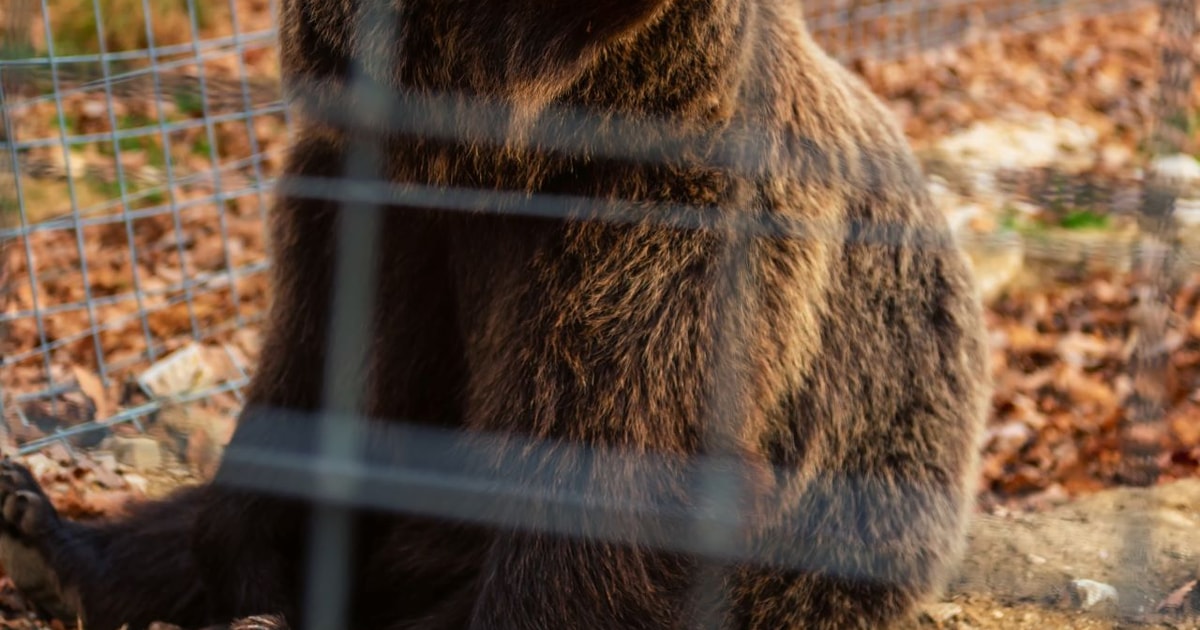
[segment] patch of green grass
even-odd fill
[[[1011,207],[1003,207],[1000,212],[997,220],[1003,230],[1015,232],[1028,236],[1035,236],[1054,229],[1081,230],[1102,230],[1111,227],[1111,217],[1085,208],[1064,208],[1059,211],[1047,213],[1035,218],[1023,214]]]
[[[1014,232],[1022,234],[1031,234],[1045,229],[1045,224],[1031,217],[1027,214],[1010,205],[1006,204],[1000,208],[997,218],[997,222],[1002,230],[1010,232]]]
[[[1194,157],[1200,158],[1200,142],[1197,142],[1197,137],[1200,132],[1200,108],[1191,110],[1187,137],[1191,139],[1190,147],[1194,150]]]
[[[118,131],[117,144],[122,153],[141,151],[146,152],[149,159],[153,162],[156,158],[161,161],[163,153],[159,143],[159,137],[157,133],[144,133],[137,135],[120,135]],[[156,121],[141,115],[132,114],[123,116],[118,120],[118,129],[126,131],[142,129],[153,126]],[[102,155],[114,156],[113,142],[109,141],[99,145],[98,150]]]
[[[138,114],[126,114],[118,119],[118,127],[125,129],[133,129],[152,126],[158,122],[150,117]]]
[[[1059,221],[1059,226],[1068,229],[1076,230],[1103,229],[1109,227],[1110,221],[1109,216],[1096,213],[1089,210],[1073,210],[1063,214]]]
[[[89,198],[93,199],[93,203],[116,201],[121,198],[121,191],[120,184],[116,181],[110,181],[94,176],[89,175],[83,179]],[[135,210],[164,205],[167,200],[165,193],[160,190],[141,192],[141,188],[136,181],[126,180],[126,192],[130,209]]]
[[[130,210],[141,210],[165,205],[167,199],[165,193],[159,190],[145,191],[136,192],[131,190],[128,202]]]
[[[81,121],[79,117],[71,114],[68,112],[65,111],[61,112],[55,112],[50,115],[50,124],[53,130],[57,132],[61,129],[65,128],[67,134],[77,135],[82,133],[81,126]]]
[[[179,112],[187,115],[194,116],[203,114],[203,101],[200,94],[191,92],[186,90],[180,90],[175,92],[173,100]]]
[[[7,228],[16,225],[19,220],[19,204],[16,194],[15,178],[10,173],[0,173],[0,228]]]
[[[146,206],[159,206],[164,205],[167,201],[166,195],[162,191],[156,190],[146,194],[142,199],[142,203]]]
[[[148,164],[157,168],[165,169],[167,162],[167,157],[165,152],[157,137],[152,138],[147,138],[147,144],[144,149],[146,151]]]
[[[14,41],[18,38],[11,37],[7,37],[3,40],[14,40],[12,41],[0,41],[0,59],[24,59],[38,56],[38,52],[32,44],[26,41]]]
[[[97,4],[93,7],[93,0],[49,0],[50,17],[56,55],[90,54],[99,52],[101,31],[107,51],[118,51],[148,48],[149,42],[141,0],[94,0]],[[191,20],[187,0],[148,0],[151,28],[155,44],[160,46],[185,43],[191,39]],[[199,30],[204,31],[215,24],[221,11],[228,11],[226,3],[207,0],[194,0],[196,22]],[[101,16],[98,22],[96,8]]]
[[[191,146],[192,153],[201,157],[208,158],[212,153],[212,146],[205,135],[201,134]]]
[[[116,143],[122,153],[127,153],[144,150],[146,143],[146,138],[139,136],[126,136],[124,137],[118,137]],[[99,144],[98,151],[101,155],[111,156],[115,155],[112,141]]]
[[[115,199],[120,197],[121,193],[120,184],[115,181],[109,181],[88,173],[83,178],[85,185],[90,189],[108,199]]]
[[[143,150],[147,140],[143,137],[128,137],[119,137],[117,143],[121,151],[126,152],[139,150]]]
[[[1001,214],[999,220],[999,224],[1002,229],[1006,231],[1017,231],[1020,226],[1020,222],[1016,212],[1006,208]]]

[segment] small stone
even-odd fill
[[[1016,452],[1030,442],[1035,436],[1034,431],[1024,423],[1019,421],[1009,421],[1003,425],[991,429],[988,434],[990,446],[999,452],[1004,453]]]
[[[1118,171],[1133,161],[1134,154],[1132,150],[1123,144],[1109,143],[1101,147],[1099,160],[1100,164],[1105,168],[1112,171]]]
[[[193,343],[177,351],[158,361],[138,377],[139,384],[146,390],[158,397],[168,398],[186,393],[203,389],[216,383],[217,379],[213,369],[206,362],[201,346]]]
[[[963,615],[963,609],[960,605],[948,602],[940,603],[928,604],[921,609],[921,615],[930,621],[940,625],[959,618]]]
[[[1047,563],[1047,559],[1038,555],[1030,553],[1027,557],[1028,561],[1032,564],[1037,565],[1043,565]]]
[[[159,443],[151,438],[141,437],[118,437],[113,440],[112,449],[119,462],[136,470],[149,470],[159,467],[162,460]]]
[[[55,462],[43,453],[34,453],[24,457],[24,463],[34,476],[38,478],[49,476],[60,469],[60,465]]]
[[[1176,200],[1173,215],[1181,226],[1191,228],[1200,225],[1200,199],[1190,198],[1181,198]]]
[[[1152,172],[1167,180],[1185,184],[1197,182],[1200,178],[1200,161],[1190,155],[1182,154],[1166,156],[1155,159],[1149,167]]]
[[[1060,483],[1054,482],[1040,492],[1036,492],[1025,499],[1024,504],[1031,509],[1038,510],[1045,510],[1068,503],[1070,500],[1070,495]]]
[[[129,473],[123,475],[125,482],[132,488],[140,494],[145,495],[149,489],[149,480],[146,478],[140,475]]]
[[[1087,579],[1075,579],[1070,584],[1070,591],[1074,605],[1078,608],[1086,610],[1105,602],[1111,602],[1115,605],[1118,601],[1118,594],[1116,589],[1111,585]]]
[[[103,101],[95,100],[88,100],[83,103],[80,109],[80,113],[83,118],[92,119],[99,119],[107,114],[108,109]]]

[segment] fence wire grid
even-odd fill
[[[30,454],[53,445],[87,450],[127,424],[139,430],[162,410],[192,405],[228,418],[240,409],[257,353],[256,328],[265,316],[270,245],[264,231],[291,119],[279,96],[274,0],[182,0],[172,13],[156,0],[83,0],[68,9],[53,0],[8,0],[0,9],[0,257],[0,305],[17,304],[0,311],[0,410],[17,453]],[[381,436],[373,424],[353,420],[363,394],[340,380],[326,384],[326,405],[340,414],[311,419],[319,436],[313,449],[226,452],[229,475],[263,490],[324,500],[309,575],[322,576],[323,595],[309,601],[313,627],[343,627],[346,594],[328,585],[346,584],[344,558],[350,541],[346,505],[363,505],[622,540],[641,535],[651,544],[712,555],[744,558],[763,551],[735,548],[717,533],[738,527],[736,510],[699,511],[672,504],[606,506],[561,478],[540,488],[515,488],[516,471],[479,480],[462,472],[483,454],[462,451],[449,437],[403,427]],[[803,3],[808,26],[822,46],[845,64],[857,67],[1054,27],[1095,16],[1120,15],[1155,5],[1149,0],[825,0]],[[371,310],[370,263],[379,252],[377,208],[396,202],[454,211],[482,208],[549,217],[584,214],[609,220],[628,220],[628,208],[583,200],[380,184],[340,186],[323,181],[288,181],[288,192],[360,205],[342,227],[331,365],[358,365]],[[1169,279],[1191,254],[1172,249],[1173,194],[1150,179],[1138,197],[1137,206],[1161,208],[1135,262],[1148,278]],[[1135,351],[1137,368],[1162,379],[1160,305],[1171,291],[1165,280],[1142,286],[1145,330]],[[434,115],[446,102],[387,97],[381,104],[388,125],[451,136],[463,130],[434,128]],[[605,122],[615,155],[644,144],[618,141],[654,133],[652,124]],[[565,149],[592,123],[582,114],[532,140]],[[479,508],[504,496],[515,505],[549,500],[576,508],[555,513],[556,522],[539,520],[537,510]],[[706,217],[690,208],[661,208],[655,219],[686,226],[702,226]],[[826,238],[843,238],[834,225],[746,226]],[[384,444],[426,444],[425,453],[397,469]],[[607,510],[641,513],[661,525],[625,530]],[[615,463],[622,455],[598,453],[589,456],[660,477],[662,462]],[[1174,153],[1183,140],[1160,128],[1152,134],[1158,153]],[[380,157],[367,148],[357,154],[353,172],[372,172]],[[888,225],[853,229],[854,239],[888,239]],[[680,521],[713,535],[677,540],[670,535]],[[1149,405],[1133,415],[1135,424],[1160,422],[1163,410]],[[1190,94],[1190,62],[1171,79]],[[1169,112],[1188,107],[1166,89],[1162,98]],[[739,155],[753,155],[754,130],[747,130]],[[662,159],[673,147],[658,147],[653,154],[632,157]],[[684,486],[708,483],[701,468]],[[1192,3],[1176,3],[1181,16],[1196,9]],[[841,492],[859,492],[850,479]],[[481,108],[478,121],[496,115]],[[930,239],[929,247],[954,245]]]
[[[95,0],[77,13],[92,16],[93,33],[70,21],[81,42],[55,42],[53,11],[49,0],[13,0],[5,12],[5,57],[0,63],[4,106],[5,222],[0,225],[0,241],[16,251],[24,277],[9,277],[5,293],[29,292],[28,307],[0,314],[12,338],[36,338],[36,343],[8,344],[1,362],[6,417],[23,423],[64,415],[88,420],[26,444],[25,451],[112,424],[137,421],[159,407],[152,399],[104,417],[67,397],[73,379],[54,366],[54,353],[77,349],[94,362],[98,377],[106,384],[179,348],[172,334],[181,324],[193,340],[204,341],[258,322],[263,315],[267,253],[263,223],[281,156],[288,119],[274,70],[274,4],[228,2],[226,14],[187,0],[185,32],[162,30],[151,1]],[[843,60],[886,59],[923,50],[951,48],[984,35],[1042,29],[1085,17],[1128,11],[1148,4],[1140,1],[968,2],[963,0],[869,2],[805,2],[810,29],[827,50]],[[250,362],[236,359],[239,377],[210,391],[189,391],[187,400],[209,399],[216,394],[239,395]],[[124,37],[143,48],[118,49],[105,41],[106,21],[122,18],[137,35]],[[167,230],[151,245],[138,248],[138,230],[163,230],[157,219],[169,219]],[[188,246],[217,231],[220,249],[193,252]],[[67,295],[45,295],[42,286],[57,282],[69,282]],[[133,272],[114,277],[112,256],[122,256]],[[27,119],[48,109],[53,122],[39,128]],[[41,22],[42,30],[28,33],[15,25]],[[68,104],[85,103],[73,117]],[[111,15],[120,6],[136,15]],[[395,119],[420,125],[421,117]],[[238,13],[258,9],[249,21]],[[104,250],[92,253],[92,245],[104,242]],[[201,22],[212,35],[201,36]]]

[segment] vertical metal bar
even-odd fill
[[[47,0],[41,0],[44,32],[47,48],[47,56],[50,67],[50,72],[62,154],[66,170],[66,179],[71,207],[72,222],[76,233],[75,242],[78,254],[89,325],[101,377],[107,379],[105,367],[102,360],[103,351],[99,335],[99,327],[89,280],[87,258],[84,243],[84,236],[75,181],[75,174],[71,168],[70,137],[66,124],[66,116],[59,75],[59,64],[54,48],[53,34],[51,28],[51,14]],[[53,387],[53,376],[47,373],[48,383]]]
[[[14,105],[6,91],[5,75],[0,68],[0,118],[3,124],[7,148],[7,160],[11,166],[14,181],[12,190],[23,253],[27,276],[31,291],[31,306],[41,352],[42,367],[47,380],[47,388],[55,388],[49,352],[45,350],[49,344],[43,313],[40,303],[37,273],[37,262],[30,239],[30,223],[21,181],[20,157],[17,148],[16,129],[10,115]],[[6,46],[12,46],[9,50],[29,47],[29,33],[21,29],[8,29],[5,34]],[[13,7],[12,20],[28,19],[32,22],[33,1],[23,1]],[[0,212],[7,212],[6,202],[0,197]],[[57,401],[52,401],[51,413],[57,413]],[[0,264],[8,264],[5,258]],[[0,394],[0,406],[4,397]],[[6,416],[0,415],[0,421]],[[0,254],[5,253],[0,247]]]
[[[254,104],[250,96],[249,71],[245,60],[246,48],[239,19],[238,3],[234,0],[229,0],[228,4],[233,32],[233,40],[237,58],[238,73],[241,87],[245,126],[251,154],[251,163],[254,174],[254,185],[258,202],[259,214],[265,228],[268,223],[267,208],[263,183],[264,177],[261,163],[262,155],[254,125]],[[264,241],[267,249],[265,256],[270,257],[270,243],[268,239]],[[274,16],[274,0],[272,0],[271,9]],[[230,267],[230,274],[234,269]],[[231,274],[231,282],[234,280]]]
[[[234,306],[234,320],[239,327],[245,325],[241,313],[240,297],[229,250],[229,241],[225,202],[225,193],[221,175],[221,167],[213,119],[209,103],[204,57],[199,46],[201,39],[199,32],[196,0],[187,0],[192,52],[196,63],[199,92],[199,97],[212,170],[213,194],[213,203],[217,213],[223,260],[229,279],[230,296]]]
[[[1169,404],[1167,373],[1171,356],[1165,340],[1170,318],[1178,240],[1173,213],[1178,190],[1170,175],[1151,168],[1147,173],[1140,219],[1143,235],[1136,244],[1135,261],[1137,308],[1132,329],[1133,352],[1128,364],[1134,390],[1125,403],[1125,412],[1120,429],[1122,452],[1121,480],[1130,485],[1152,485],[1159,477],[1158,461],[1166,428],[1165,414]],[[1151,158],[1180,153],[1189,144],[1190,106],[1194,66],[1192,54],[1196,31],[1196,5],[1194,0],[1160,0],[1160,37],[1162,72],[1159,82],[1155,118],[1150,134]],[[1147,586],[1139,578],[1149,564],[1153,533],[1153,523],[1127,515],[1121,565],[1127,570],[1121,575],[1122,609],[1129,614],[1141,612],[1137,608],[1145,598]]]
[[[740,424],[745,418],[749,377],[743,367],[753,362],[745,361],[747,318],[754,315],[748,311],[757,303],[757,288],[750,267],[754,234],[753,210],[749,208],[727,208],[729,221],[720,227],[717,237],[725,239],[713,277],[714,329],[718,335],[715,347],[711,349],[704,417],[699,428],[702,453],[715,461],[726,460],[731,466],[706,466],[700,472],[700,486],[695,496],[700,520],[692,524],[691,533],[698,548],[735,549],[743,536],[745,483],[742,467],[756,464],[744,460],[746,453],[739,443]],[[730,609],[730,594],[725,579],[730,570],[727,560],[700,561],[698,579],[692,591],[694,620],[707,628],[722,628]]]
[[[364,438],[357,423],[345,421],[346,417],[363,413],[367,398],[366,383],[370,381],[369,366],[375,308],[375,296],[382,208],[372,202],[354,201],[343,203],[338,216],[338,238],[332,296],[332,309],[318,446],[319,457],[335,468],[352,464],[361,452]],[[354,545],[354,520],[352,508],[326,504],[315,507],[313,516],[305,616],[310,628],[336,630],[347,627],[351,559]],[[379,178],[385,162],[386,135],[378,142],[362,142],[347,157],[342,185],[349,189],[358,181]],[[360,59],[352,72],[350,92],[362,120],[386,121],[385,95],[363,73]],[[358,38],[375,37],[385,38],[381,45],[364,45],[362,50],[394,50],[392,28],[369,28],[387,23],[387,11],[373,5],[363,10],[356,25]],[[320,477],[317,482],[329,496],[352,497],[356,490],[354,483]]]
[[[16,161],[11,159],[11,153],[0,153],[0,229],[6,232],[13,222],[19,207],[17,187],[20,176]],[[2,309],[12,288],[13,279],[9,277],[8,254],[10,244],[8,236],[0,236],[0,311]],[[4,85],[5,79],[4,68],[0,67],[0,123],[5,132],[4,141],[11,148],[15,143],[10,131],[8,105],[4,99]],[[10,57],[15,55],[19,42],[10,23],[0,35],[0,61],[5,61]],[[4,363],[0,358],[0,424],[4,424],[4,432],[8,433],[6,399],[4,384]],[[13,22],[28,14],[25,4],[14,2],[9,9],[12,13],[8,18]],[[9,339],[8,322],[0,318],[0,339]],[[11,173],[13,184],[9,187],[5,175]],[[0,348],[0,356],[4,355],[4,348]]]
[[[141,0],[150,70],[154,91],[154,105],[158,131],[163,148],[166,183],[166,196],[172,217],[176,253],[179,261],[181,275],[184,279],[181,287],[183,292],[193,339],[201,336],[195,309],[195,297],[188,276],[187,256],[185,251],[181,209],[177,193],[178,183],[174,171],[172,147],[166,114],[162,105],[164,97],[159,56],[153,25],[153,11],[149,0]]]
[[[112,88],[110,62],[107,57],[107,46],[104,28],[104,17],[98,0],[93,0],[92,4],[96,23],[100,62],[107,110],[111,133],[119,195],[120,211],[125,228],[135,298],[148,355],[151,361],[157,358],[153,337],[149,324],[139,270],[137,249],[133,223],[129,213],[129,195],[126,176],[122,159],[122,151],[118,135],[118,123],[115,112],[115,102]],[[98,353],[98,364],[104,366],[104,356]],[[106,386],[109,384],[102,366],[101,375]]]

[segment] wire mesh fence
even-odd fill
[[[7,417],[22,425],[64,414],[76,419],[66,436],[108,423],[135,420],[157,407],[150,401],[96,417],[96,410],[78,408],[67,393],[75,379],[54,363],[56,353],[84,353],[104,385],[177,349],[185,338],[200,341],[243,330],[262,319],[268,257],[263,222],[288,123],[278,87],[269,4],[195,3],[161,16],[153,3],[95,3],[55,13],[52,4],[20,0],[6,12],[6,57],[2,62],[8,194],[3,238],[12,261],[6,292],[23,297],[2,318],[10,332],[2,363]],[[819,41],[842,60],[882,59],[930,49],[952,48],[979,37],[1046,27],[1089,16],[1137,9],[1145,2],[854,2],[806,3],[810,27]],[[237,376],[210,392],[190,391],[197,399],[239,390],[250,361],[231,354]],[[67,408],[51,412],[40,401]],[[29,449],[48,443],[41,439],[29,442]],[[121,19],[121,31],[105,23]],[[421,118],[396,118],[416,124]]]
[[[28,423],[23,403],[42,399],[70,406],[70,400],[57,400],[65,380],[53,367],[53,353],[89,345],[94,370],[107,386],[112,376],[172,349],[168,338],[185,329],[192,339],[204,339],[262,316],[262,272],[267,264],[262,238],[270,164],[278,159],[279,146],[260,146],[260,136],[281,137],[286,118],[274,82],[256,83],[248,64],[269,54],[274,41],[267,6],[259,9],[256,31],[244,25],[234,2],[222,11],[207,2],[180,7],[132,2],[96,4],[53,13],[49,3],[16,3],[6,17],[10,54],[3,71],[7,162],[11,164],[5,240],[24,250],[8,271],[22,280],[8,284],[8,291],[28,292],[20,310],[5,315],[13,343],[5,351],[5,372],[12,378],[14,366],[40,365],[39,387],[31,388],[7,381],[11,412]],[[135,420],[145,409],[95,417],[96,410],[77,410],[97,421]],[[54,298],[46,294],[47,283],[77,286],[77,295]],[[215,251],[192,251],[191,242],[216,233]],[[125,37],[124,50],[105,40]],[[29,58],[34,43],[44,54]],[[115,347],[105,339],[128,338]],[[240,382],[207,394],[239,388]],[[105,22],[125,19],[119,28]],[[160,232],[147,240],[145,230]]]
[[[145,431],[145,421],[166,409],[192,405],[225,418],[237,414],[259,351],[257,333],[269,300],[267,219],[291,124],[279,88],[272,3],[257,1],[159,3],[152,0],[93,0],[69,7],[47,0],[12,0],[0,10],[5,45],[0,60],[0,98],[4,145],[0,161],[0,255],[4,255],[0,408],[18,452],[31,453],[54,444],[89,449],[125,424]],[[632,497],[593,497],[560,477],[530,489],[528,469],[555,471],[554,458],[570,455],[525,449],[522,461],[491,468],[485,478],[468,474],[486,452],[465,451],[449,437],[414,429],[381,429],[352,421],[364,394],[353,374],[324,384],[327,406],[345,415],[309,418],[320,439],[280,448],[280,435],[305,433],[294,423],[264,431],[272,449],[255,450],[252,439],[224,454],[228,479],[262,490],[329,501],[317,517],[310,575],[321,576],[322,596],[309,600],[314,627],[338,627],[345,615],[344,562],[351,541],[346,506],[365,506],[629,541],[709,555],[745,557],[765,550],[727,547],[730,537],[711,534],[737,528],[736,512],[697,513],[668,501],[638,506]],[[809,27],[823,47],[847,65],[883,62],[1051,28],[1101,15],[1123,15],[1153,5],[1144,1],[832,0],[804,3]],[[386,245],[377,242],[382,207],[400,202],[452,212],[486,208],[530,216],[645,220],[621,205],[464,189],[290,180],[282,192],[356,205],[341,228],[333,330],[345,335],[331,343],[330,366],[363,365],[372,305],[370,266]],[[462,103],[389,94],[381,105],[390,129],[453,137],[465,131],[438,114]],[[620,140],[655,136],[653,124],[604,120],[605,150],[617,158],[664,159],[675,147]],[[564,111],[560,128],[544,129],[531,141],[569,152],[574,138],[596,134],[596,121]],[[646,479],[677,473],[677,466],[601,453],[587,455]],[[756,224],[746,228],[830,238],[843,236],[837,226]],[[707,220],[696,208],[659,208],[653,219],[698,228]],[[478,107],[474,134],[500,133],[496,113]],[[853,228],[851,238],[887,241],[888,225]],[[1144,263],[1152,280],[1172,275],[1175,258]],[[727,167],[755,152],[755,130],[749,130]],[[424,444],[396,471],[393,444]],[[371,171],[380,161],[365,146],[351,172]],[[641,514],[635,525],[603,511],[614,506]],[[1146,357],[1157,350],[1162,331],[1142,336]],[[523,502],[571,507],[548,511],[513,508]],[[699,475],[667,484],[688,487],[713,483]],[[678,522],[701,531],[693,538],[677,539]],[[1139,421],[1160,422],[1163,410],[1148,410]],[[330,115],[364,118],[364,111],[334,111]],[[813,558],[771,558],[773,562],[812,562]],[[850,479],[838,494],[858,492]],[[922,247],[953,246],[933,238]],[[1145,196],[1139,188],[1134,206],[1140,210]]]

